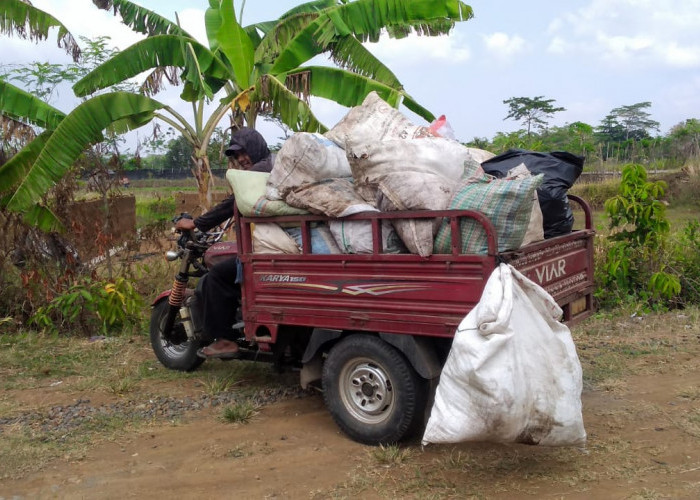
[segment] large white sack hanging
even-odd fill
[[[569,329],[559,321],[562,311],[547,292],[509,265],[501,264],[492,274],[487,282],[481,300],[459,325],[436,391],[435,400],[423,438],[423,444],[471,441],[511,442],[556,446],[584,444],[586,438],[581,411],[582,370]]]

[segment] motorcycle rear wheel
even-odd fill
[[[162,300],[153,307],[150,322],[150,340],[153,351],[160,362],[169,369],[188,372],[197,369],[205,360],[197,355],[197,351],[205,345],[201,341],[188,339],[178,311],[172,334],[166,337],[163,331],[170,306],[167,300]]]

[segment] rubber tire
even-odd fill
[[[403,354],[398,350],[378,337],[364,334],[353,334],[341,340],[332,347],[323,366],[322,379],[325,403],[334,420],[344,433],[354,440],[364,444],[375,445],[396,443],[417,431],[423,425],[428,384],[416,372]],[[365,394],[358,383],[369,379],[378,382],[378,386],[387,389],[380,405],[389,400],[385,408],[374,407],[369,394]],[[364,401],[370,401],[363,407]]]
[[[150,324],[150,340],[153,351],[160,362],[166,367],[173,370],[190,372],[198,368],[205,360],[197,355],[197,351],[205,345],[198,341],[191,340],[180,343],[174,343],[169,341],[163,337],[162,332],[163,325],[170,306],[166,298],[157,303],[152,310]],[[174,327],[185,330],[181,323],[178,312]],[[184,330],[182,334],[184,337]]]

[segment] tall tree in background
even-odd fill
[[[565,108],[553,106],[555,99],[544,99],[544,96],[538,96],[533,98],[525,97],[513,97],[502,102],[509,106],[509,112],[504,120],[511,119],[522,123],[526,128],[528,138],[530,138],[533,129],[540,130],[545,129],[548,123],[546,119],[551,118],[556,112],[565,111]]]
[[[639,140],[647,138],[651,136],[651,132],[659,130],[659,122],[651,119],[651,114],[645,110],[651,107],[651,102],[647,101],[615,108],[611,111],[609,116],[621,127],[624,132],[624,140],[634,139]]]
[[[688,119],[672,127],[669,137],[673,154],[679,158],[684,162],[694,158],[696,161],[700,159],[700,119]]]
[[[473,17],[472,8],[458,0],[355,0],[316,0],[302,4],[282,15],[279,19],[247,26],[241,24],[242,11],[236,16],[233,0],[210,0],[205,16],[208,47],[201,44],[177,25],[127,0],[92,0],[101,8],[115,10],[129,27],[148,36],[97,68],[73,87],[77,95],[84,95],[133,77],[145,71],[151,71],[141,89],[145,94],[152,95],[162,88],[165,80],[174,84],[184,82],[181,98],[192,103],[193,119],[189,121],[165,105],[155,116],[180,132],[194,148],[193,170],[199,189],[201,205],[208,207],[210,203],[211,170],[206,149],[213,131],[228,112],[233,112],[233,125],[254,127],[259,113],[277,117],[294,131],[324,132],[327,128],[311,113],[309,96],[323,97],[348,107],[358,105],[370,91],[375,91],[393,106],[402,104],[428,120],[434,119],[433,115],[408,95],[394,74],[365,48],[362,42],[377,41],[383,29],[392,37],[401,38],[412,32],[425,35],[448,34],[456,22]],[[337,67],[303,65],[319,54],[327,54]],[[203,118],[205,103],[212,101],[220,90],[223,95],[208,119]]]

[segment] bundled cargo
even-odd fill
[[[330,140],[320,134],[300,132],[287,139],[275,158],[274,166],[268,181],[267,198],[273,200],[285,199],[290,192],[326,179],[351,177],[350,167],[346,158],[345,151]]]
[[[566,190],[579,174],[577,156],[560,153],[543,154],[514,150],[499,156],[484,150],[466,147],[455,140],[441,135],[451,136],[449,125],[443,115],[430,126],[417,126],[397,110],[381,99],[376,92],[371,92],[360,106],[352,108],[340,122],[325,134],[297,133],[287,140],[279,152],[266,186],[265,196],[255,199],[253,215],[265,215],[274,210],[301,210],[334,218],[327,228],[338,246],[331,250],[346,253],[372,253],[373,245],[371,226],[368,221],[346,221],[340,219],[356,213],[383,211],[466,209],[480,211],[488,216],[498,233],[499,251],[512,250],[548,237],[570,231],[573,220],[566,198]],[[426,257],[434,253],[449,253],[451,249],[450,226],[440,218],[385,220],[382,225],[382,248],[385,253],[408,252]],[[466,219],[461,222],[462,252],[486,253],[486,236],[480,224]]]
[[[516,149],[512,149],[481,163],[487,173],[499,177],[505,177],[510,170],[521,164],[525,165],[532,174],[544,174],[542,185],[538,189],[537,194],[543,217],[544,237],[548,238],[569,233],[573,229],[574,219],[567,197],[568,191],[582,173],[584,162],[584,157],[561,151],[546,153]]]

